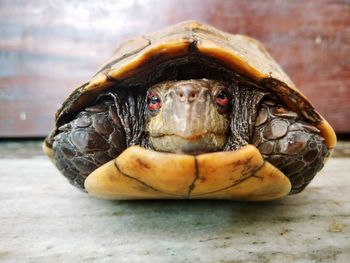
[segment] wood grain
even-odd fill
[[[62,101],[72,90],[85,81],[106,61],[119,42],[131,37],[155,30],[188,19],[196,19],[232,33],[246,34],[261,40],[303,93],[307,95],[317,108],[335,128],[337,132],[350,132],[350,112],[347,105],[350,101],[350,2],[345,0],[339,1],[332,0],[308,1],[303,0],[289,1],[269,0],[265,1],[221,0],[203,0],[199,2],[194,0],[104,1],[46,1],[42,0],[18,1],[2,0],[0,7],[0,137],[31,137],[46,135],[54,124],[53,120],[54,114]]]

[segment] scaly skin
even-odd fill
[[[323,139],[319,134],[318,129],[302,121],[295,112],[291,111],[271,100],[268,100],[262,103],[255,125],[255,130],[252,142],[259,150],[265,159],[277,167],[290,179],[292,186],[291,194],[297,193],[303,190],[310,182],[316,174],[323,166],[323,161],[329,153]]]
[[[59,128],[60,133],[55,136],[53,147],[57,167],[72,184],[80,189],[84,189],[84,182],[86,177],[94,170],[103,164],[116,157],[124,150],[126,146],[124,129],[116,112],[115,105],[111,101],[107,101],[86,109],[78,114],[74,120]]]

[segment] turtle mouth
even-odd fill
[[[203,134],[194,136],[184,137],[180,135],[174,134],[165,134],[158,136],[150,136],[150,140],[151,146],[155,151],[172,153],[185,154],[196,155],[213,152],[223,151],[226,144],[227,139],[227,135],[224,133],[214,133],[210,132]]]

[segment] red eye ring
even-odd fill
[[[147,96],[147,106],[150,111],[155,111],[159,109],[161,105],[161,101],[159,97],[156,93],[151,91]]]
[[[229,99],[227,93],[227,91],[223,90],[222,90],[217,94],[216,98],[216,102],[218,106],[222,107],[226,107],[229,103]]]

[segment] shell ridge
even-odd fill
[[[92,76],[94,77],[103,71],[108,70],[106,69],[111,69],[113,65],[125,59],[126,58],[130,57],[130,56],[139,52],[151,45],[151,40],[149,39],[148,39],[145,35],[140,37],[142,38],[148,42],[147,45],[145,45],[137,49],[132,51],[133,52],[128,52],[121,56],[113,60],[105,65]],[[113,54],[117,53],[123,46],[122,44],[118,49],[113,52]]]

